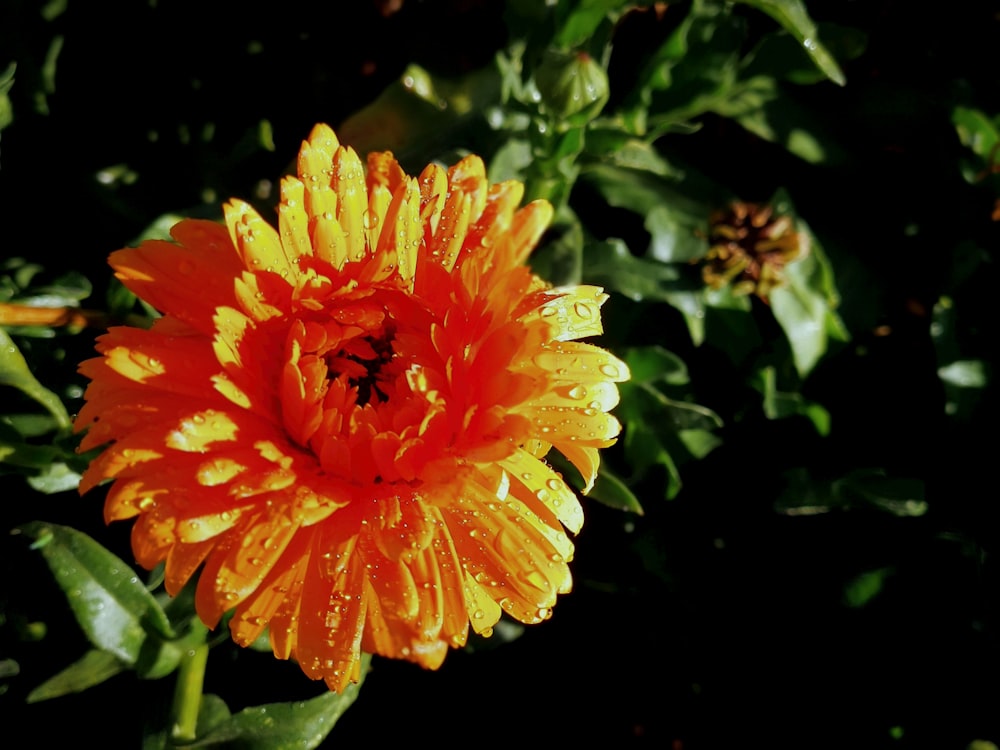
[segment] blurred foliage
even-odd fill
[[[260,13],[179,1],[89,4],[8,2],[0,10],[0,195],[10,229],[0,261],[0,470],[4,483],[3,587],[0,591],[0,695],[8,744],[29,735],[73,744],[83,736],[116,747],[315,748],[376,737],[409,740],[447,725],[448,737],[480,741],[486,701],[529,707],[532,740],[646,741],[700,749],[759,740],[771,747],[992,747],[999,736],[997,544],[990,490],[998,334],[995,295],[987,290],[1000,227],[1000,99],[993,58],[1000,22],[988,4],[966,2],[924,14],[894,2],[535,0],[305,2]],[[112,280],[104,261],[110,250],[164,233],[181,216],[218,218],[220,201],[238,195],[269,211],[301,139],[316,121],[328,121],[358,152],[391,148],[410,171],[469,152],[483,154],[492,180],[517,179],[557,208],[556,220],[531,262],[553,284],[597,283],[611,293],[601,343],[627,360],[634,378],[621,387],[622,440],[605,455],[574,564],[577,588],[543,627],[522,629],[505,622],[491,641],[477,640],[434,675],[376,659],[356,707],[357,687],[338,697],[304,681],[298,669],[208,631],[194,618],[190,592],[166,598],[158,574],[132,570],[127,528],[103,526],[98,492],[79,500],[74,491],[89,456],[76,454],[70,424],[85,385],[76,371],[101,327],[117,321],[142,324],[155,314]],[[208,681],[187,735],[176,734],[171,707],[206,657]],[[570,720],[538,725],[549,706]],[[719,224],[718,215],[765,217]]]

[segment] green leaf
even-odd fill
[[[643,217],[644,227],[650,234],[651,242],[647,253],[649,257],[665,263],[685,263],[704,256],[708,249],[705,231],[710,213],[709,205],[691,197],[686,180],[677,181],[643,169],[628,168],[607,163],[588,166],[580,176],[598,191],[609,205],[631,211]]]
[[[58,422],[49,414],[17,413],[19,414],[8,414],[0,416],[0,425],[8,426],[14,430],[14,435],[24,437],[38,437],[58,429]],[[8,436],[0,429],[0,440]]]
[[[422,167],[429,154],[451,147],[452,135],[472,119],[482,117],[483,110],[500,99],[501,80],[496,68],[492,66],[471,72],[459,78],[451,79],[435,76],[419,66],[410,64],[399,79],[387,87],[374,101],[345,120],[336,130],[341,142],[349,144],[360,154],[378,150],[392,150],[403,164],[412,159]]]
[[[33,522],[20,527],[19,531],[35,541],[33,547],[39,549],[60,587],[66,595],[71,608],[79,624],[93,645],[113,655],[128,666],[137,665],[141,659],[148,660],[150,651],[160,651],[158,640],[175,637],[164,612],[133,570],[117,557],[84,533],[68,527],[39,522]]]
[[[835,311],[839,303],[839,296],[834,285],[832,269],[820,245],[805,223],[800,218],[797,222],[797,230],[808,239],[809,254],[787,265],[784,270],[786,284],[770,292],[770,305],[775,318],[783,330],[791,346],[794,363],[799,375],[804,379],[826,352],[831,339],[842,342],[849,340],[849,334]]]
[[[835,483],[835,490],[850,501],[865,503],[898,516],[920,516],[927,512],[928,505],[924,498],[924,483],[918,479],[889,477],[882,470],[857,470]]]
[[[732,13],[726,6],[713,0],[695,0],[689,18],[691,22],[685,37],[686,47],[683,58],[668,68],[669,80],[653,86],[649,93],[647,127],[651,133],[665,132],[713,110],[730,97],[740,77],[741,49],[746,39],[746,20]],[[639,116],[636,123],[641,123],[643,118]]]
[[[642,515],[644,512],[638,499],[621,478],[617,476],[608,469],[602,466],[592,488],[586,496],[615,509]]]
[[[766,35],[751,54],[745,69],[745,76],[750,77],[760,75],[801,85],[815,84],[826,79],[825,73],[818,68],[795,37],[783,29]],[[837,60],[855,60],[865,52],[869,36],[864,30],[823,22],[817,24],[819,37],[825,40],[827,48]]]
[[[584,233],[578,218],[568,207],[564,207],[546,234],[546,242],[530,257],[530,265],[534,273],[550,282],[554,286],[566,286],[580,284],[582,279]]]
[[[827,123],[812,110],[799,104],[796,99],[788,94],[770,77],[756,76],[736,85],[728,98],[717,103],[713,108],[716,113],[734,120],[747,130],[764,139],[784,146],[789,152],[810,163],[835,163],[843,161],[845,155],[829,131]]]
[[[37,306],[56,307],[77,307],[81,301],[89,297],[92,292],[92,286],[87,278],[76,272],[69,272],[62,275],[50,284],[29,289],[27,295],[20,300],[25,303]]]
[[[621,130],[609,127],[600,127],[596,125],[587,130],[587,153],[598,158],[604,163],[620,168],[646,172],[675,180],[679,180],[683,176],[646,140],[636,138]]]
[[[865,469],[852,471],[845,476],[835,479],[814,478],[806,467],[793,470],[786,475],[786,486],[775,504],[776,511],[788,515],[813,515],[838,510],[846,510],[860,508],[872,508],[902,517],[916,517],[926,513],[928,506],[924,498],[924,485],[918,479],[889,477],[882,469]]]
[[[91,649],[79,660],[40,685],[30,692],[26,699],[29,704],[83,691],[101,683],[123,671],[127,667],[110,651]]]
[[[16,67],[15,63],[10,63],[4,71],[0,72],[0,131],[12,123],[13,119],[13,110],[8,93],[13,86]]]
[[[718,289],[705,288],[702,293],[703,311],[701,318],[689,323],[689,328],[694,324],[701,324],[704,328],[706,342],[726,354],[734,365],[741,368],[746,361],[760,353],[762,342],[759,330],[752,314],[752,304],[749,296],[734,294],[731,286],[726,285]]]
[[[631,375],[630,381],[634,384],[651,384],[661,381],[668,385],[686,385],[690,381],[686,365],[682,359],[659,345],[651,346],[630,348],[624,351],[623,357],[629,367]]]
[[[836,61],[819,40],[816,26],[807,13],[803,0],[737,0],[758,9],[772,17],[797,40],[819,69],[831,80],[841,86],[845,85],[846,80],[842,71]]]
[[[962,144],[973,151],[976,155],[985,160],[993,156],[1000,143],[1000,129],[996,120],[990,118],[982,111],[957,105],[952,112],[952,121],[955,126]]]
[[[763,410],[768,419],[780,419],[792,416],[804,416],[812,422],[818,434],[825,436],[829,434],[831,423],[830,414],[821,404],[805,399],[800,393],[779,391],[777,387],[777,377],[775,367],[767,366],[758,373],[753,386],[763,394]]]
[[[58,461],[48,465],[39,473],[28,476],[27,481],[32,488],[45,494],[53,494],[77,489],[81,478],[80,473],[71,468],[68,464]]]
[[[722,439],[709,430],[705,429],[682,429],[678,431],[678,437],[681,442],[694,459],[702,459],[712,451],[723,443]]]
[[[488,172],[488,178],[491,183],[496,183],[508,180],[524,180],[526,171],[533,161],[533,156],[531,144],[526,138],[511,138],[506,140],[496,152],[490,162]]]
[[[960,388],[984,388],[989,380],[986,364],[983,360],[958,360],[941,367],[937,371],[940,379],[950,385]]]
[[[630,131],[641,135],[647,132],[651,101],[655,93],[669,88],[672,82],[674,69],[687,54],[689,47],[688,36],[698,17],[698,7],[694,6],[685,18],[653,52],[639,74],[636,84],[629,95],[624,114],[626,126]]]
[[[608,290],[617,292],[636,301],[654,301],[671,302],[674,291],[682,291],[685,285],[677,268],[631,255],[623,240],[611,239],[606,241],[590,241],[583,248],[583,281],[601,286]]]
[[[570,8],[570,12],[564,18],[553,40],[554,44],[564,49],[571,49],[579,46],[591,39],[600,25],[606,21],[613,21],[618,14],[611,12],[626,4],[626,0],[583,0],[580,2],[562,3],[563,6]]]
[[[637,478],[645,474],[655,465],[666,469],[665,497],[671,500],[681,490],[680,466],[685,462],[703,457],[721,443],[712,433],[722,425],[721,419],[710,409],[690,401],[680,387],[688,381],[683,363],[668,352],[651,347],[626,351],[625,357],[630,366],[635,362],[639,375],[620,386],[621,400],[618,413],[624,425],[623,440],[626,456]],[[657,376],[657,360],[664,370]]]
[[[203,737],[207,735],[213,730],[231,719],[232,713],[223,699],[215,694],[204,694],[201,699],[197,724],[196,737]]]
[[[865,605],[873,599],[881,592],[886,580],[893,572],[892,568],[887,567],[865,572],[852,579],[846,586],[844,592],[844,603],[850,608],[859,608]]]
[[[42,469],[48,467],[59,454],[58,450],[50,446],[35,445],[15,440],[0,438],[0,462],[24,468]]]
[[[60,429],[70,430],[72,422],[62,403],[56,395],[47,389],[35,378],[23,356],[8,334],[0,327],[0,385],[6,385],[15,387],[46,408],[58,422]]]
[[[961,316],[962,309],[950,297],[942,296],[935,305],[930,329],[938,361],[937,373],[945,392],[945,411],[951,417],[962,421],[969,420],[982,413],[980,407],[986,388],[992,377],[990,365],[984,360],[968,358],[963,351],[969,346],[958,332],[968,330],[976,312]]]
[[[342,715],[357,697],[370,663],[370,655],[363,655],[361,667],[361,682],[349,685],[342,693],[327,692],[307,701],[269,704],[245,709],[218,723],[204,736],[183,747],[194,748],[209,747],[222,745],[229,750],[310,750],[319,746]]]

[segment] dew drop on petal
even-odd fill
[[[613,364],[609,363],[604,363],[599,368],[602,374],[603,374],[610,378],[615,378],[619,377],[619,370],[617,366]]]

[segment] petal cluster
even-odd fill
[[[81,492],[110,479],[105,509],[107,521],[135,518],[131,539],[137,560],[148,568],[165,561],[167,590],[175,594],[200,567],[196,593],[197,613],[211,627],[230,609],[232,637],[246,646],[268,629],[274,652],[338,691],[357,678],[361,650],[403,658],[433,669],[473,631],[488,634],[503,612],[527,624],[548,619],[557,596],[570,590],[571,533],[584,521],[578,498],[543,458],[557,448],[592,484],[602,448],[612,444],[621,428],[610,412],[628,370],[614,355],[577,339],[601,333],[602,289],[589,286],[554,289],[532,274],[524,262],[552,218],[547,202],[520,205],[524,187],[515,181],[488,185],[482,160],[470,155],[447,170],[432,164],[414,179],[388,153],[371,154],[366,164],[327,127],[319,124],[299,151],[298,172],[283,180],[276,229],[241,200],[225,205],[225,225],[188,219],[172,228],[173,241],[152,241],[111,254],[111,264],[124,285],[162,313],[149,330],[115,327],[97,341],[100,356],[80,366],[91,381],[75,427],[86,431],[80,449],[107,446],[82,477]]]

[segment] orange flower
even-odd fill
[[[389,152],[369,155],[368,167],[325,126],[319,124],[299,152],[298,176],[284,179],[276,231],[243,201],[225,205],[225,226],[201,220],[183,220],[171,230],[176,243],[155,241],[113,253],[110,262],[123,284],[163,313],[150,330],[116,327],[98,340],[99,357],[80,366],[91,381],[75,427],[88,429],[80,449],[109,444],[83,476],[81,492],[112,478],[104,512],[108,521],[137,517],[131,536],[136,559],[147,568],[165,560],[167,591],[174,595],[201,565],[196,597],[197,613],[212,628],[229,609],[233,639],[247,646],[268,627],[275,656],[296,659],[307,675],[338,691],[357,678],[361,649],[437,668],[449,648],[464,645],[469,627],[487,635],[504,611],[526,624],[548,619],[558,594],[570,591],[573,545],[562,527],[577,533],[584,519],[576,495],[542,458],[553,445],[592,483],[598,467],[598,449],[611,445],[621,428],[608,412],[618,401],[617,383],[628,377],[626,365],[605,351],[574,339],[601,333],[602,290],[588,285],[554,290],[522,265],[552,217],[549,204],[537,201],[518,210],[524,187],[515,181],[488,186],[482,161],[473,155],[446,170],[430,164],[417,179],[407,176]]]

